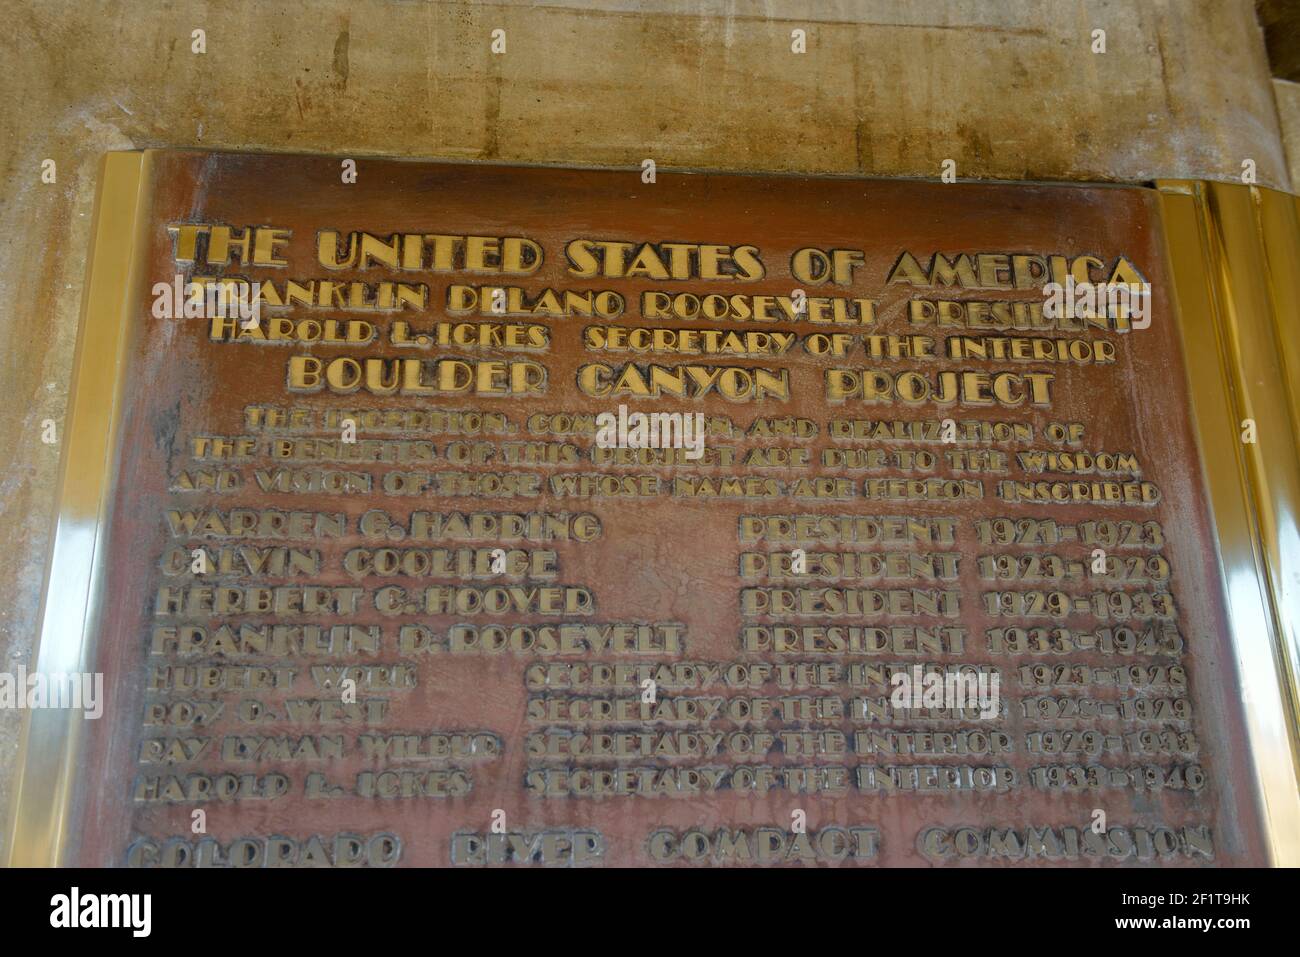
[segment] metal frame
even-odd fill
[[[1193,181],[1161,181],[1157,185],[1190,387],[1196,432],[1218,539],[1218,549],[1260,813],[1270,860],[1277,866],[1300,866],[1300,567],[1300,340],[1300,200],[1281,192],[1249,186]],[[1254,419],[1256,442],[1242,441],[1246,419]]]
[[[44,580],[40,633],[33,669],[47,674],[91,671],[95,657],[96,625],[103,607],[104,543],[117,473],[118,432],[124,388],[121,372],[132,322],[140,307],[149,208],[152,198],[152,155],[147,152],[110,152],[103,160],[94,214],[93,239],[73,367],[75,371],[64,426],[60,484],[50,560]],[[9,866],[58,866],[63,860],[69,838],[83,715],[72,708],[27,711],[22,734],[7,846]]]

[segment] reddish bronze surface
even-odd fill
[[[1152,327],[1117,337],[1118,360],[1111,366],[1059,364],[1051,409],[977,409],[825,402],[821,374],[827,366],[940,369],[1049,368],[1031,363],[869,361],[859,349],[843,361],[811,357],[798,347],[769,360],[593,354],[582,346],[583,318],[541,319],[553,336],[547,352],[517,354],[547,366],[550,384],[544,397],[436,399],[287,393],[284,366],[290,354],[395,356],[382,340],[366,347],[210,343],[204,320],[154,319],[146,295],[130,356],[124,454],[109,542],[111,607],[98,637],[109,707],[90,732],[81,778],[79,862],[120,866],[137,840],[190,839],[193,810],[205,810],[207,835],[225,847],[239,837],[397,833],[403,865],[448,866],[453,832],[488,833],[499,808],[511,833],[586,828],[603,834],[605,865],[649,865],[649,835],[658,829],[791,828],[792,811],[803,810],[810,833],[829,826],[878,828],[877,857],[845,864],[925,865],[917,837],[926,827],[1088,827],[1100,807],[1113,827],[1206,825],[1212,830],[1217,864],[1257,863],[1261,858],[1206,506],[1188,413],[1187,390],[1152,195],[1140,189],[980,185],[661,173],[647,185],[636,171],[585,171],[360,161],[357,183],[342,185],[338,158],[176,154],[159,157],[147,283],[169,282],[177,271],[167,224],[203,222],[292,228],[285,269],[230,269],[255,278],[388,279],[429,284],[427,312],[361,313],[294,309],[290,317],[363,318],[385,330],[393,318],[425,325],[445,318],[444,292],[449,283],[514,283],[529,290],[615,288],[629,299],[621,326],[820,332],[810,324],[643,321],[636,298],[643,289],[783,295],[800,286],[809,294],[872,297],[880,307],[870,333],[905,333],[908,288],[884,283],[899,254],[1016,252],[1128,258],[1152,285]],[[505,754],[489,760],[393,763],[394,768],[462,767],[473,779],[469,796],[445,798],[307,798],[303,781],[313,771],[344,787],[381,765],[361,759],[354,738],[370,728],[240,724],[231,715],[243,697],[275,708],[287,697],[324,698],[307,675],[312,663],[399,663],[392,644],[399,624],[419,621],[444,634],[455,616],[386,618],[375,611],[370,596],[389,583],[416,589],[436,582],[350,577],[339,563],[359,537],[292,543],[323,550],[324,570],[313,583],[366,589],[355,624],[383,624],[385,648],[379,656],[285,663],[302,671],[292,693],[206,695],[227,705],[215,728],[165,732],[221,739],[232,734],[345,734],[349,752],[341,761],[230,764],[215,756],[169,767],[140,765],[142,740],[164,731],[142,725],[147,703],[177,700],[148,691],[149,645],[158,586],[195,583],[188,575],[164,581],[158,561],[172,540],[165,510],[204,507],[344,511],[354,525],[366,510],[592,511],[605,528],[594,544],[555,544],[560,584],[586,586],[595,596],[597,622],[682,622],[688,638],[682,661],[764,661],[740,648],[740,589],[758,584],[738,577],[740,514],[795,513],[957,516],[962,616],[968,637],[965,653],[947,659],[786,654],[770,661],[968,662],[1001,665],[1009,716],[995,722],[1016,741],[1010,758],[853,755],[853,731],[870,727],[859,718],[820,725],[768,720],[764,730],[830,728],[846,732],[850,754],[806,759],[785,756],[563,761],[529,758],[525,738],[551,725],[526,718],[525,668],[582,659],[510,655],[417,657],[418,687],[393,694],[382,733],[487,730],[501,737]],[[621,400],[633,411],[697,411],[730,417],[742,429],[759,416],[803,416],[822,426],[815,441],[733,439],[724,444],[826,448],[829,418],[987,420],[1085,423],[1085,450],[1131,450],[1163,495],[1155,507],[1003,504],[992,496],[997,476],[987,476],[981,503],[644,499],[448,499],[349,494],[263,494],[248,486],[226,494],[168,491],[168,480],[195,466],[189,443],[195,435],[254,435],[241,420],[246,405],[312,408],[450,408],[505,412],[518,430],[532,412],[613,412]],[[1185,648],[1181,659],[1097,655],[990,656],[982,635],[997,625],[1052,626],[1058,622],[990,619],[981,595],[995,587],[1052,589],[1057,586],[980,581],[974,559],[995,550],[977,543],[973,521],[994,515],[1050,517],[1063,524],[1095,519],[1159,521]],[[708,796],[531,798],[524,789],[527,770],[545,767],[792,765],[849,766],[849,788],[837,795],[724,790]],[[1018,700],[1033,693],[1116,699],[1116,688],[1027,691],[1015,676],[1020,664],[1182,664],[1190,672],[1192,722],[1025,721]],[[541,271],[523,278],[371,270],[328,273],[315,262],[320,229],[530,237],[547,253]],[[787,402],[635,401],[586,397],[575,386],[579,365],[594,361],[787,366],[794,398]],[[769,275],[755,284],[574,278],[565,274],[563,245],[577,237],[758,246]],[[856,764],[1007,764],[1022,775],[1010,793],[868,794],[852,784]],[[1049,763],[1203,766],[1209,781],[1199,793],[1111,788],[1064,793],[1030,788],[1025,769]],[[262,776],[280,768],[293,780],[290,795],[274,800],[135,803],[132,784],[139,774],[241,773]],[[1077,760],[1026,754],[1027,731],[1194,730],[1200,751],[1193,757],[1112,753]],[[789,276],[790,253],[802,246],[861,249],[866,257],[851,287],[808,287]],[[693,468],[689,474],[851,477],[915,477],[898,470],[832,472],[815,465],[810,470]],[[496,466],[501,471],[654,473],[671,483],[674,469],[597,467],[588,461],[574,466]],[[916,296],[1032,301],[1041,291],[926,290]],[[760,690],[712,690],[703,695],[858,695],[861,689],[785,691],[772,685]],[[212,575],[208,584],[307,584],[268,576]],[[1090,549],[1076,540],[1040,550],[1087,563]],[[430,471],[463,470],[442,458],[449,436],[430,435],[440,454]],[[896,728],[946,730],[954,726],[909,719]],[[668,659],[605,654],[585,656],[603,662]],[[1073,615],[1062,622],[1090,632],[1098,623]],[[539,616],[518,613],[493,621],[541,623]],[[705,729],[729,732],[753,727],[721,721]],[[1156,863],[1197,864],[1201,859],[1174,854]],[[1104,589],[1075,582],[1060,586],[1072,594]],[[456,355],[504,357],[493,350],[457,350]],[[534,436],[589,447],[589,439]],[[947,448],[903,442],[888,449]]]

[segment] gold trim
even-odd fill
[[[103,608],[104,537],[115,479],[124,377],[120,374],[131,327],[140,307],[151,187],[151,153],[116,152],[105,155],[96,199],[91,249],[67,415],[62,429],[64,441],[55,528],[42,599],[41,628],[33,670],[48,674],[91,671],[94,658],[95,628]],[[62,862],[68,844],[82,712],[72,709],[28,710],[23,728],[8,839],[9,866],[56,866]]]
[[[1218,536],[1219,552],[1252,765],[1268,853],[1275,866],[1300,866],[1300,725],[1297,629],[1300,624],[1300,458],[1297,452],[1300,424],[1300,347],[1292,337],[1300,328],[1300,305],[1295,286],[1300,280],[1300,229],[1293,197],[1272,190],[1218,183],[1161,181],[1158,187],[1199,445]],[[1257,442],[1248,445],[1241,436],[1245,419],[1254,419]]]

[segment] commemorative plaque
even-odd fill
[[[123,335],[103,361],[119,383],[107,430],[89,670],[103,675],[103,716],[82,722],[68,793],[66,861],[128,867],[427,866],[1206,866],[1264,861],[1229,628],[1155,190],[1135,188],[985,185],[477,166],[167,152],[144,156],[130,235],[98,235],[95,256],[129,258]]]

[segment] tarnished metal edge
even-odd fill
[[[1300,234],[1294,197],[1274,190],[1196,181],[1162,181],[1157,184],[1189,380],[1197,439],[1214,518],[1246,730],[1267,851],[1274,866],[1300,866],[1300,708],[1300,673],[1297,669],[1297,630],[1300,626],[1300,453],[1298,449],[1300,381],[1296,343],[1287,340],[1300,330],[1300,313],[1295,286],[1300,280]],[[1248,418],[1253,421],[1255,442],[1244,441]]]
[[[150,152],[111,152],[104,157],[95,208],[91,248],[67,414],[61,428],[63,445],[55,526],[42,597],[40,633],[32,669],[47,675],[92,671],[97,625],[103,613],[104,541],[117,473],[118,426],[121,419],[125,347],[140,306],[151,187]],[[58,866],[63,860],[71,836],[71,816],[84,714],[74,709],[29,710],[25,716],[8,833],[7,860],[10,866]]]

